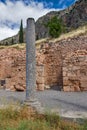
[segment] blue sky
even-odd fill
[[[45,7],[53,8],[57,8],[55,9],[59,8],[63,8],[65,5],[66,7],[69,6],[75,2],[77,0],[10,0],[8,1],[14,2],[14,3],[18,1],[23,1],[27,6],[30,2],[34,1],[35,2],[40,2],[45,4],[43,5],[47,4],[48,6]],[[0,2],[6,3],[7,0],[0,0]]]
[[[36,20],[40,17],[51,11],[56,10],[61,10],[65,8],[66,8],[74,3],[75,3],[76,0],[0,0],[0,40],[1,40],[8,37],[15,35],[18,32],[21,19],[23,19],[23,24],[25,28],[26,24],[26,20],[28,17],[32,17]]]

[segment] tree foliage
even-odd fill
[[[12,42],[11,40],[12,46],[14,44],[14,40],[12,36]]]
[[[21,19],[21,21],[19,33],[19,43],[23,43],[24,42],[23,33],[23,23]]]
[[[59,19],[55,16],[48,22],[47,26],[49,29],[49,35],[53,38],[55,38],[59,37],[62,32],[63,32],[64,28],[62,22],[63,21]]]

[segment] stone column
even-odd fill
[[[32,99],[32,101],[35,100],[35,96],[36,84],[36,62],[35,58],[36,60],[35,55],[35,23],[33,18],[28,18],[27,21],[26,36],[26,100],[27,100],[31,101]]]
[[[33,18],[28,18],[27,21],[26,36],[26,101],[25,101],[27,105],[29,105],[35,108],[36,108],[37,112],[39,110],[41,110],[41,106],[40,104],[37,100],[35,96],[36,92],[35,93],[36,89],[36,60],[35,56],[36,58],[35,53],[35,22]]]

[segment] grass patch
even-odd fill
[[[9,46],[10,48],[23,49],[25,48],[25,43],[19,44],[21,43],[17,44],[16,44]]]
[[[24,49],[25,49],[25,43],[21,43],[23,44],[17,44],[5,46],[4,45],[0,45],[0,49],[11,48],[15,48],[19,50]]]
[[[87,130],[87,122],[84,123],[84,125],[82,125],[72,122],[64,120],[61,119],[58,115],[54,114],[39,114],[35,113],[32,109],[24,106],[19,108],[15,108],[11,106],[8,107],[3,109],[0,109],[0,130]]]

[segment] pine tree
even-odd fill
[[[14,43],[14,39],[12,37],[12,41],[11,42],[13,46]]]
[[[21,21],[19,33],[19,43],[23,43],[24,42],[23,35],[23,23],[21,19]]]
[[[54,16],[47,24],[47,26],[49,29],[49,34],[52,38],[56,38],[60,36],[60,35],[64,30],[64,28],[61,20],[56,17],[58,16]]]

